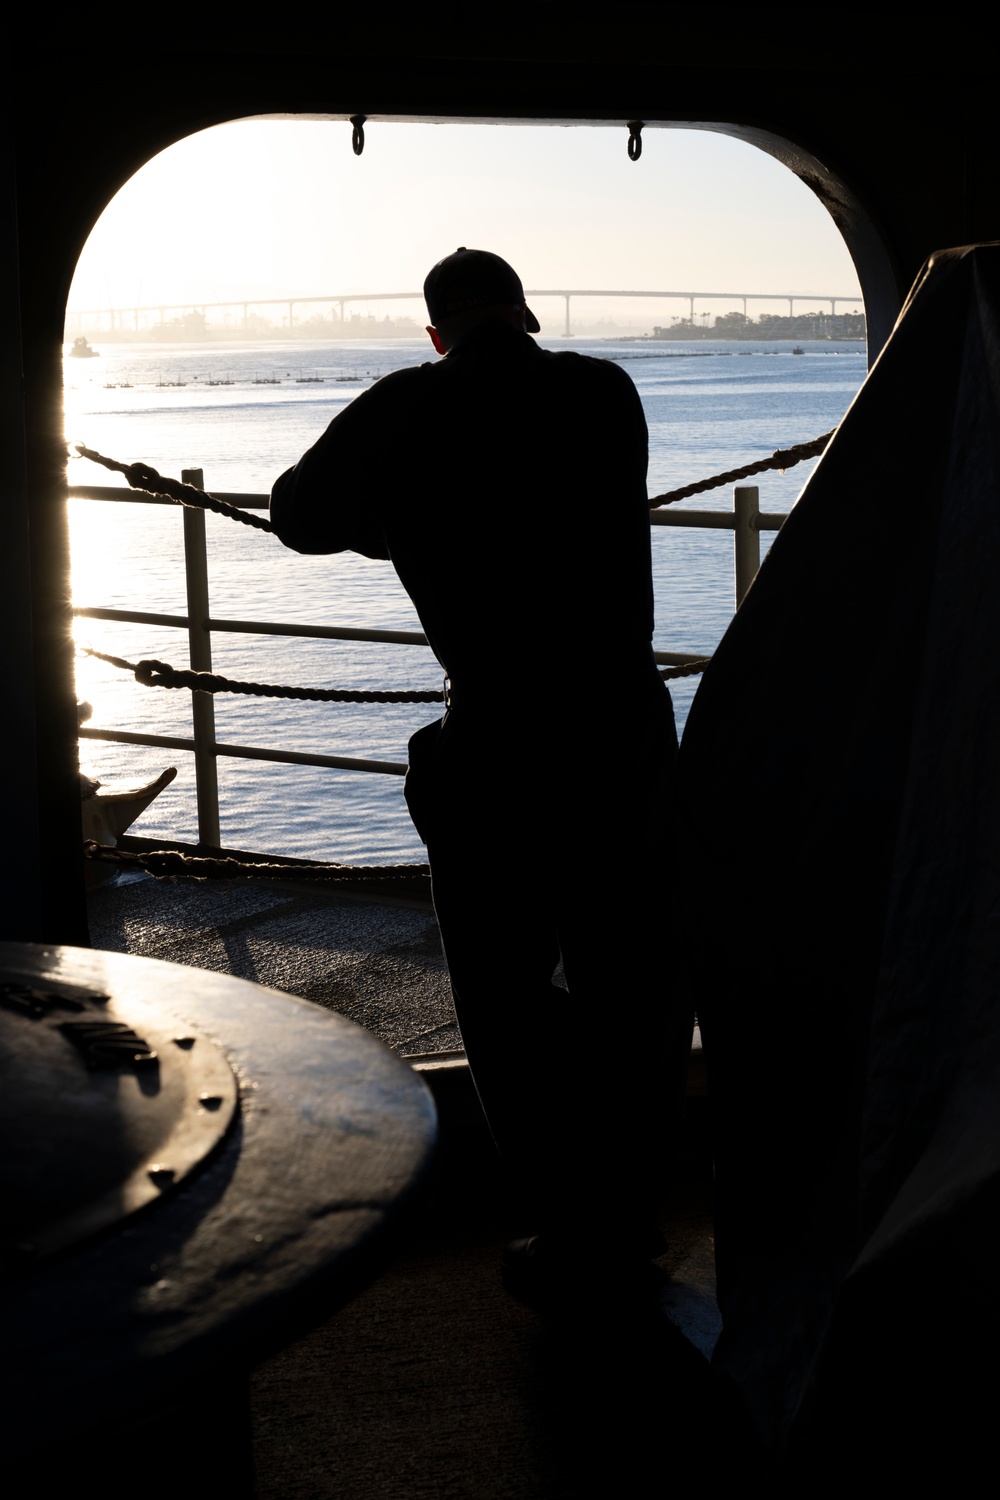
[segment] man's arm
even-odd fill
[[[606,361],[611,387],[618,407],[613,407],[609,401],[608,414],[609,425],[614,421],[622,443],[622,457],[626,464],[628,474],[638,488],[645,490],[648,466],[648,430],[641,398],[635,385],[628,373],[610,361]],[[611,412],[617,412],[613,419]]]
[[[416,371],[406,370],[389,375],[354,400],[335,417],[317,443],[293,467],[280,476],[272,487],[269,514],[275,534],[287,547],[303,553],[322,554],[352,549],[372,558],[388,558],[389,554],[381,522],[380,503],[391,481],[385,456],[394,450],[400,397],[405,401],[407,384],[397,378],[415,375]]]
[[[323,554],[352,550],[373,558],[389,558],[387,547],[377,516],[362,516],[353,496],[345,497],[342,493],[350,484],[344,475],[324,473],[322,464],[310,462],[316,452],[315,448],[308,451],[299,462],[276,479],[270,494],[269,514],[274,533],[285,546],[300,553]]]

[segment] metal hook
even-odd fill
[[[365,141],[364,126],[368,116],[358,114],[350,119],[353,128],[352,141],[352,147],[355,155],[360,156],[364,149]]]
[[[642,151],[642,145],[641,134],[644,122],[640,120],[627,121],[627,127],[629,131],[628,148],[628,156],[631,161],[636,161],[640,158]]]

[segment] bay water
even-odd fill
[[[435,357],[423,340],[100,345],[99,359],[65,359],[66,438],[127,462],[139,459],[176,478],[183,468],[202,467],[209,491],[266,492],[354,396],[388,371]],[[865,377],[865,348],[857,342],[648,342],[542,338],[539,343],[615,360],[631,375],[642,398],[650,433],[649,493],[658,494],[818,436],[837,424]],[[422,860],[424,852],[406,814],[401,777],[219,757],[221,840],[227,847],[361,864]],[[209,513],[207,524],[212,617],[403,630],[421,628],[390,564],[350,554],[307,558],[288,551],[273,537]],[[186,614],[181,508],[72,500],[69,506],[75,605]],[[409,735],[436,716],[435,705],[332,705],[216,695],[219,742],[404,762]],[[214,670],[236,678],[306,686],[391,689],[441,687],[441,671],[427,647],[216,633],[212,641]],[[734,609],[733,537],[729,531],[652,527],[657,649],[711,653]],[[133,827],[136,834],[193,842],[197,840],[193,756],[184,752],[83,740],[81,767],[104,782],[145,777],[176,763],[178,777]],[[190,736],[190,693],[142,688],[127,674],[82,655],[77,658],[77,696],[93,705],[92,725],[156,734]],[[187,667],[187,637],[181,629],[79,619],[76,642],[133,660],[151,656]],[[594,733],[580,752],[617,762],[614,682],[593,682]],[[759,477],[762,510],[788,511],[814,466],[815,461]],[[70,484],[115,484],[117,476],[75,457],[68,470]],[[698,678],[671,685],[679,729],[683,728]],[[731,509],[732,491],[723,488],[683,503],[697,509]],[[512,716],[519,712],[517,681],[502,681],[496,689]],[[414,465],[435,466],[436,454],[414,454]],[[566,432],[558,441],[585,442],[586,433]],[[567,514],[567,525],[587,525],[587,516]]]

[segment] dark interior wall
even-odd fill
[[[2,937],[86,942],[82,889],[65,522],[60,370],[65,301],[78,253],[109,198],[148,157],[189,133],[226,120],[266,114],[368,115],[370,135],[382,118],[590,121],[622,125],[629,119],[731,130],[781,157],[822,196],[856,255],[875,339],[883,336],[923,259],[937,247],[1000,237],[997,133],[986,113],[990,90],[969,55],[977,50],[967,32],[900,37],[890,25],[853,12],[738,11],[731,8],[634,5],[615,17],[605,7],[549,5],[508,9],[499,26],[449,25],[447,6],[433,25],[344,23],[329,11],[322,26],[270,45],[167,50],[152,43],[139,55],[115,45],[106,71],[66,49],[35,47],[20,57],[7,133],[14,147],[16,197],[8,195],[1,269],[7,311],[0,377],[9,396],[0,469],[4,508],[4,642],[25,668],[14,690],[27,729],[9,738],[9,773],[25,795],[16,799],[14,837],[46,852],[36,868],[27,858],[16,905],[4,911]],[[186,234],[184,227],[160,223],[149,232]]]

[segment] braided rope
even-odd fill
[[[270,522],[179,481],[163,477],[152,467],[140,462],[127,465],[78,444],[76,450],[78,454],[110,469],[124,474],[130,486],[181,503],[209,510],[269,533],[273,530]],[[654,509],[678,502],[708,490],[728,485],[773,469],[784,471],[823,452],[836,429],[813,440],[774,452],[771,456],[664,493],[649,500],[649,508]]]
[[[131,673],[141,685],[180,688],[211,693],[224,692],[289,700],[347,703],[437,703],[445,701],[442,690],[406,690],[399,692],[323,689],[258,683],[226,678],[220,674],[178,668],[154,658],[135,663],[88,648],[85,653]],[[210,510],[264,531],[273,531],[269,522],[194,487],[160,475],[153,467],[140,462],[127,465],[78,444],[75,448],[79,455],[124,475],[130,486],[180,503]],[[656,497],[649,502],[650,510],[773,468],[785,469],[823,451],[833,432],[786,450],[776,450],[772,457]],[[660,670],[662,679],[676,679],[701,673],[710,658]]]
[[[383,866],[347,866],[270,864],[266,862],[246,862],[232,858],[195,856],[171,850],[156,850],[145,853],[132,852],[101,844],[94,840],[85,840],[83,847],[85,858],[119,865],[126,868],[141,869],[157,878],[176,876],[199,879],[261,879],[290,878],[333,883],[385,883],[430,876],[429,864]]]
[[[131,487],[191,507],[206,509],[262,531],[273,532],[273,527],[269,521],[180,481],[162,476],[151,466],[138,462],[127,465],[78,444],[75,449],[79,455],[114,471],[122,473]]]
[[[346,703],[440,703],[446,699],[443,690],[406,690],[398,691],[321,689],[267,684],[230,679],[221,675],[188,669],[176,669],[172,665],[156,659],[142,659],[137,663],[88,647],[80,648],[82,653],[132,673],[136,681],[147,687],[156,686],[172,689],[183,688],[211,693],[224,692],[292,700]],[[660,669],[660,676],[665,679],[683,678],[703,672],[710,658],[706,657],[696,661]]]
[[[702,673],[710,662],[711,657],[706,657],[693,662],[686,663],[671,667],[660,669],[659,675],[664,679],[677,679]]]
[[[345,703],[440,703],[445,700],[441,689],[391,691],[326,689],[267,684],[229,679],[221,675],[188,669],[176,669],[170,664],[154,659],[144,659],[136,663],[89,648],[82,648],[85,654],[106,662],[120,669],[132,672],[137,682],[147,687],[182,688],[210,693],[229,692],[254,696],[307,701]]]
[[[707,490],[724,486],[772,469],[784,470],[823,452],[837,429],[833,429],[820,437],[784,450],[777,450],[769,457],[717,475],[708,480],[699,481],[652,498],[649,502],[649,508],[653,509],[677,502]]]

